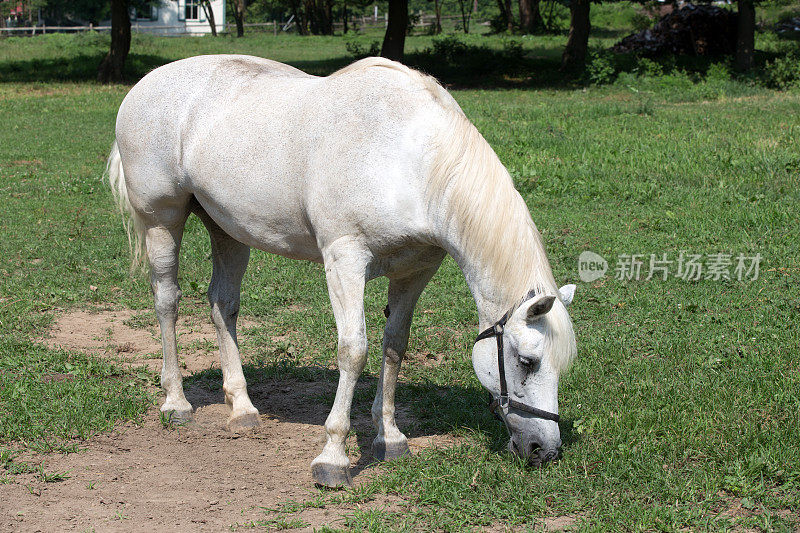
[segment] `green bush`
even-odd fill
[[[732,72],[730,67],[726,62],[712,63],[706,72],[705,77],[707,81],[730,81],[732,78]]]
[[[650,17],[643,13],[638,12],[631,16],[631,24],[634,30],[638,32],[649,28],[653,25],[653,21]]]
[[[797,86],[800,81],[800,57],[789,55],[782,58],[778,58],[766,64],[765,69],[766,81],[769,86],[783,90]]]
[[[612,82],[616,76],[616,68],[614,62],[614,57],[613,53],[607,50],[598,49],[590,52],[589,61],[586,68],[586,76],[589,82],[596,85],[606,84]]]
[[[447,35],[433,39],[431,53],[435,56],[449,63],[457,62],[461,60],[471,53],[482,52],[484,47],[473,45],[469,45],[460,39],[455,35]]]
[[[356,40],[350,40],[345,43],[346,51],[353,56],[357,60],[362,59],[366,57],[377,56],[380,54],[381,44],[379,41],[372,41],[368,49]]]
[[[497,75],[517,75],[526,69],[525,49],[520,41],[508,39],[503,40],[501,49],[492,48],[486,45],[483,39],[469,36],[445,35],[433,39],[430,47],[416,53],[406,54],[407,63],[439,78],[450,79],[479,80],[486,76]]]
[[[635,69],[636,73],[641,76],[660,76],[664,74],[664,67],[659,63],[648,58],[640,58]]]
[[[519,65],[524,59],[525,53],[524,48],[522,43],[513,39],[504,40],[502,49],[505,59],[514,66]]]

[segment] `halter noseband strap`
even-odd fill
[[[516,401],[509,398],[505,373],[504,351],[503,342],[504,327],[513,310],[507,312],[502,318],[491,327],[486,329],[477,336],[475,343],[495,336],[497,344],[498,364],[500,383],[500,393],[499,397],[494,399],[489,406],[490,411],[499,417],[508,426],[506,418],[508,412],[511,408],[531,414],[536,417],[557,422],[561,419],[558,414],[542,410]]]

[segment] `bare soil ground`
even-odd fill
[[[187,398],[197,408],[193,424],[171,429],[162,427],[156,407],[146,414],[142,425],[129,423],[80,444],[80,453],[20,458],[28,461],[43,462],[46,472],[67,472],[68,480],[45,484],[33,474],[16,475],[15,483],[0,485],[0,531],[219,531],[270,518],[264,510],[291,500],[300,502],[312,499],[318,494],[310,474],[310,462],[321,450],[324,439],[323,423],[330,407],[319,398],[334,393],[334,382],[307,383],[284,379],[249,386],[252,400],[262,415],[262,426],[244,435],[234,435],[223,429],[229,412],[220,391],[210,392],[197,384],[187,390]],[[45,340],[50,345],[94,353],[133,365],[144,364],[155,371],[160,368],[160,345],[156,329],[148,315],[124,310],[96,312],[76,311],[62,314]],[[215,334],[211,322],[189,317],[179,321],[179,337],[186,374],[218,366]],[[366,413],[354,415],[353,423],[363,442],[353,437],[349,445],[355,484],[362,483],[380,467],[368,453],[373,431]],[[326,525],[341,527],[348,507],[307,508],[291,518],[301,519],[305,529]],[[412,453],[427,447],[452,445],[455,440],[452,435],[428,435],[409,439]],[[359,506],[399,508],[400,498],[384,497]],[[405,412],[398,410],[398,422],[403,428],[413,422]]]

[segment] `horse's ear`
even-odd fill
[[[551,295],[539,295],[524,303],[522,308],[527,307],[525,311],[526,321],[531,322],[539,319],[543,315],[550,311],[555,301],[555,296]]]
[[[565,306],[569,306],[573,300],[576,288],[576,285],[572,284],[569,284],[564,286],[559,289],[560,296],[562,301]]]

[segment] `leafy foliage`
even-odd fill
[[[796,55],[789,55],[777,58],[767,64],[765,69],[767,81],[770,86],[780,89],[786,89],[798,86],[800,83],[800,56]]]

